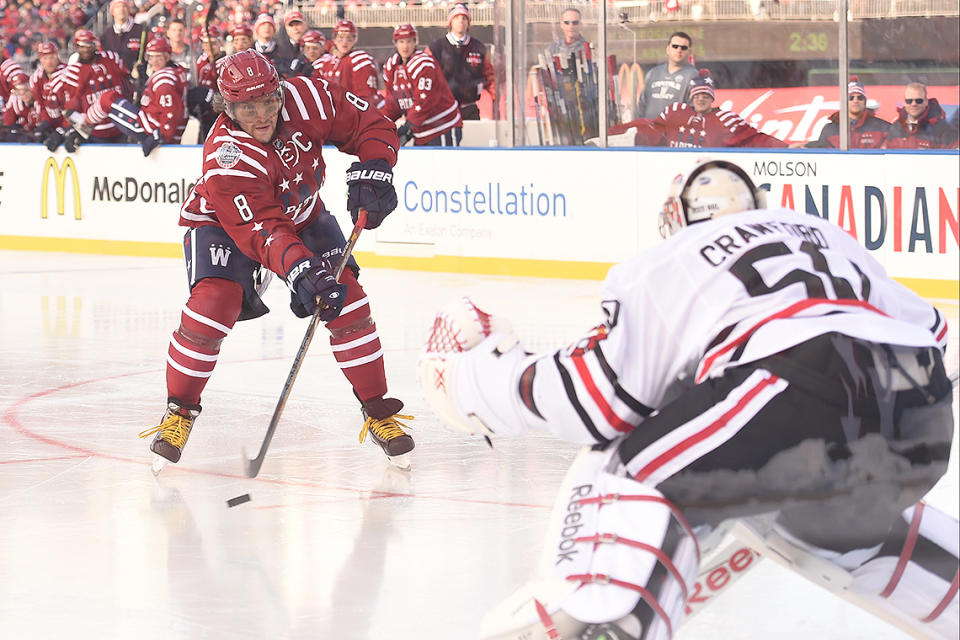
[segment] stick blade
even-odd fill
[[[244,470],[245,475],[250,478],[255,478],[258,474],[263,460],[259,458],[249,459],[247,453],[245,446],[242,451]]]

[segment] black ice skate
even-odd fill
[[[365,420],[359,436],[359,441],[363,443],[368,433],[375,443],[380,446],[392,464],[402,469],[410,468],[409,454],[414,448],[415,444],[411,436],[405,433],[403,428],[410,428],[397,419],[414,420],[414,416],[398,414],[403,407],[402,401],[392,398],[379,398],[363,402],[362,413]]]
[[[151,451],[174,463],[178,462],[188,438],[193,424],[201,409],[200,405],[187,405],[174,398],[168,398],[168,406],[160,425],[144,431],[139,434],[140,439],[156,434],[150,446]]]

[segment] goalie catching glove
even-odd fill
[[[384,159],[373,159],[362,163],[354,162],[347,171],[347,181],[348,189],[347,208],[355,225],[358,217],[358,212],[361,208],[368,212],[366,229],[376,229],[390,212],[397,207],[398,201],[393,182],[393,173],[389,164]]]
[[[530,428],[543,429],[546,425],[523,406],[518,391],[518,384],[528,358],[508,320],[482,312],[466,297],[446,307],[436,315],[425,349],[418,363],[418,380],[423,394],[433,410],[449,428],[472,435],[478,434],[514,437],[522,435]],[[499,384],[504,378],[509,384]],[[498,384],[487,384],[492,380]]]
[[[347,289],[346,285],[338,283],[328,269],[327,262],[319,258],[313,257],[302,260],[294,265],[285,277],[286,284],[293,294],[291,298],[291,310],[299,317],[304,318],[313,315],[320,306],[320,320],[328,322],[338,317],[345,301]]]

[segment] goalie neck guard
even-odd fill
[[[688,225],[733,213],[765,207],[764,193],[758,189],[743,169],[733,163],[721,160],[708,160],[697,165],[690,171],[675,177],[659,217],[659,228],[662,237],[667,238]]]

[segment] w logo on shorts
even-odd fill
[[[222,245],[215,245],[211,244],[209,248],[211,257],[211,263],[215,266],[221,266],[226,267],[231,253],[231,249]]]

